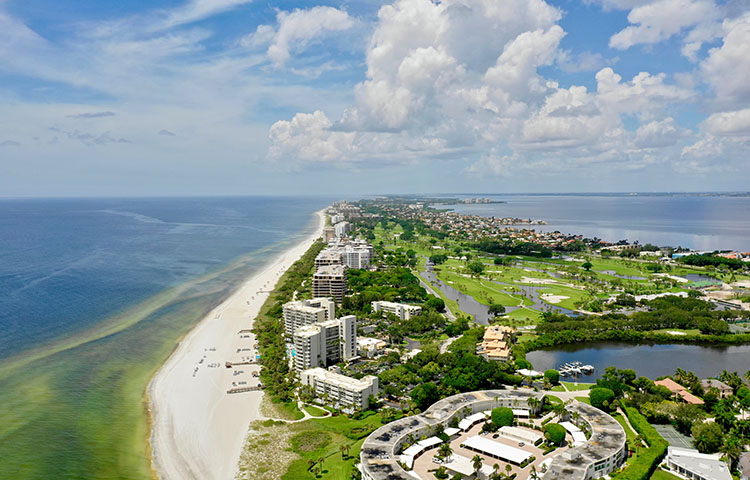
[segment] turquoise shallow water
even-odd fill
[[[144,479],[152,477],[149,463],[147,406],[144,393],[149,379],[174,348],[178,339],[247,277],[281,251],[304,238],[315,227],[314,212],[330,202],[323,198],[250,198],[99,200],[32,200],[0,202],[0,430],[0,479]]]

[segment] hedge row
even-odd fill
[[[646,441],[649,447],[638,456],[633,463],[616,475],[619,480],[648,480],[652,476],[658,465],[666,453],[668,444],[654,428],[648,423],[647,419],[634,408],[623,405],[623,408],[632,426]]]

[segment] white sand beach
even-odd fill
[[[319,222],[315,232],[299,244],[285,252],[248,280],[231,296],[202,320],[184,339],[151,381],[148,392],[152,421],[151,443],[154,468],[162,480],[226,480],[235,478],[242,446],[251,422],[262,417],[259,410],[263,393],[259,391],[231,394],[226,391],[234,387],[250,387],[258,384],[258,379],[251,375],[259,370],[258,365],[244,365],[226,369],[225,362],[237,362],[255,357],[255,337],[248,332],[260,308],[284,271],[299,258],[322,233],[326,217],[318,211]]]

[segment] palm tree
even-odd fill
[[[512,469],[511,465],[510,464],[506,464],[505,467],[506,472],[506,476],[510,476]]]
[[[475,455],[472,459],[472,465],[476,476],[481,469],[482,465],[482,459],[479,455]]]
[[[530,478],[533,480],[538,480],[538,476],[535,465],[532,465],[531,469],[530,470]]]
[[[535,412],[541,404],[541,400],[535,397],[530,397],[527,401],[528,405],[531,410]]]
[[[730,470],[734,470],[736,463],[743,452],[743,448],[739,444],[737,440],[732,438],[725,442],[719,449],[720,452],[723,453],[728,461],[730,468]]]
[[[564,403],[558,403],[560,404],[555,404],[553,408],[553,412],[562,419],[568,414],[568,411]]]
[[[444,459],[451,456],[452,452],[452,449],[449,443],[446,442],[441,444],[438,450],[438,456]]]
[[[312,471],[313,467],[318,463],[315,460],[311,459],[309,459],[307,463],[308,465],[308,471]]]

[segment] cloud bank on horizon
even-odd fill
[[[741,0],[503,0],[418,0],[326,2],[280,2],[274,7],[249,0],[193,0],[158,2],[145,10],[141,2],[82,6],[72,0],[0,0],[0,143],[14,147],[0,152],[0,187],[27,188],[46,173],[78,190],[116,175],[122,191],[145,183],[147,192],[160,187],[143,178],[171,174],[168,192],[183,192],[198,179],[229,183],[226,192],[299,191],[300,178],[334,172],[338,181],[366,175],[373,184],[430,171],[415,189],[450,190],[501,185],[510,190],[590,189],[607,190],[633,189],[734,189],[750,180],[746,163],[750,147],[750,4]],[[243,182],[222,179],[221,171],[233,179],[243,174],[256,180]],[[675,188],[663,185],[667,175]]]

